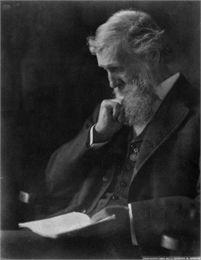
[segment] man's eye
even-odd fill
[[[120,73],[124,71],[123,68],[119,67],[121,68],[118,68],[118,72]]]

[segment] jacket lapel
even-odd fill
[[[187,115],[189,110],[183,103],[179,98],[178,88],[181,83],[179,79],[178,80],[168,94],[162,103],[155,115],[148,128],[143,141],[138,159],[136,163],[136,174],[140,169],[146,162],[160,147],[178,127]]]

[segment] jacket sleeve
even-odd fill
[[[97,107],[94,112],[94,113],[85,123],[82,129],[76,137],[71,141],[63,145],[57,150],[53,153],[49,161],[45,172],[47,192],[50,197],[59,198],[65,198],[65,194],[70,194],[75,190],[75,186],[78,187],[87,171],[90,166],[91,157],[95,156],[93,150],[89,144],[89,135],[91,126],[96,123],[98,115],[99,107]]]
[[[192,239],[199,240],[200,224],[200,204],[198,198],[194,200],[186,197],[174,196],[176,197],[167,197],[148,200],[136,202],[131,203],[132,212],[133,216],[133,222],[135,233],[137,240],[139,246],[143,248],[150,248],[159,247],[163,246],[162,243],[163,236],[166,235],[177,238],[179,240],[186,237]]]

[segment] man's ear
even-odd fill
[[[157,66],[159,64],[160,60],[160,54],[159,50],[154,50],[152,51],[148,54],[146,58],[148,62],[151,62],[149,63],[153,65],[151,66]]]
[[[156,66],[159,64],[160,60],[160,54],[159,50],[154,50],[150,53],[150,57],[148,58],[150,58],[150,62]]]

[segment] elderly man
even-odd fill
[[[115,214],[116,218],[107,229],[106,235],[115,234],[128,234],[134,246],[138,246],[143,254],[154,255],[162,255],[163,248],[175,250],[181,255],[195,254],[197,249],[195,245],[199,237],[199,113],[198,105],[199,101],[199,96],[195,89],[189,84],[180,72],[174,73],[168,66],[167,59],[169,51],[163,32],[148,14],[140,11],[124,10],[116,13],[97,29],[95,37],[89,37],[88,42],[91,53],[96,55],[99,66],[107,71],[110,86],[113,90],[113,97],[108,100],[104,100],[85,124],[82,130],[74,140],[64,145],[53,154],[46,170],[47,184],[49,191],[49,197],[48,214],[59,211],[63,213],[75,211],[83,212],[91,216],[94,221]]]

